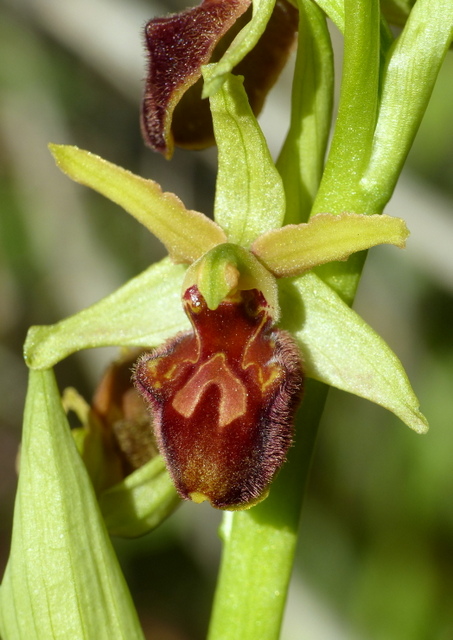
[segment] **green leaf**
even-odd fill
[[[357,314],[352,310],[319,278],[312,272],[298,278],[280,282],[280,295],[282,311],[282,326],[292,332],[298,340],[305,362],[305,369],[308,376],[340,389],[367,399],[390,410],[411,428],[420,433],[425,433],[428,428],[427,420],[419,410],[419,402],[412,389],[401,362],[377,333]]]
[[[141,536],[157,526],[177,508],[181,501],[167,471],[163,459],[160,455],[155,457],[125,478],[122,482],[103,492],[99,498],[99,505],[109,533],[113,535],[127,538]]]
[[[0,633],[5,640],[55,639],[62,640],[134,640],[144,640],[129,592],[105,528],[93,490],[83,463],[76,449],[62,406],[53,373],[31,371],[26,404],[18,489],[15,508],[11,551],[0,593]]]
[[[340,260],[345,260],[353,253],[381,244],[393,244],[403,249],[409,233],[403,220],[385,215],[376,215],[370,216],[345,213],[339,215],[319,214],[311,218],[308,224],[288,225],[277,230],[273,230],[257,239],[250,249],[277,278],[298,275],[318,265]]]
[[[449,0],[418,0],[411,11],[405,27],[390,52],[384,75],[383,90],[370,161],[362,180],[363,188],[376,195],[377,206],[382,208],[390,198],[429,101],[440,67],[453,37],[453,2]]]
[[[181,303],[181,286],[185,271],[185,266],[172,264],[167,257],[159,263],[155,264],[113,293],[92,306],[54,325],[30,327],[24,349],[25,358],[28,366],[34,369],[43,369],[48,368],[73,353],[83,349],[106,346],[153,347],[179,331],[188,329],[190,325],[183,311]]]
[[[217,63],[209,65],[207,69],[203,73],[204,79],[203,98],[210,97],[216,93],[233,69],[244,57],[248,53],[253,49],[262,35],[270,18],[275,5],[275,0],[253,0],[253,17],[239,33],[233,41],[223,56]]]
[[[192,262],[212,247],[226,240],[224,233],[215,223],[199,212],[187,210],[177,196],[171,193],[164,193],[156,182],[142,178],[91,153],[71,146],[59,145],[48,145],[60,169],[75,181],[92,188],[122,207],[140,222],[164,244],[172,258],[177,262]]]
[[[308,218],[321,180],[327,143],[331,124],[333,89],[333,58],[330,37],[323,12],[310,0],[299,0],[299,40],[304,46],[298,46],[292,93],[291,121],[289,131],[277,163],[277,167],[282,177],[285,189],[287,204],[285,218],[285,224],[305,222]]]
[[[219,163],[215,201],[215,219],[227,234],[229,242],[235,243],[247,248],[256,237],[273,228],[280,227],[283,222],[285,207],[285,196],[281,178],[272,160],[263,134],[250,108],[241,78],[230,75],[220,91],[210,99],[215,135],[218,147]]]

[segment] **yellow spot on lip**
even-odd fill
[[[208,496],[200,492],[193,492],[189,493],[189,498],[194,502],[198,504],[199,504],[205,501],[209,500]]]

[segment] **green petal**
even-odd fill
[[[90,307],[54,325],[30,327],[24,349],[25,357],[28,366],[34,369],[48,368],[73,353],[83,349],[106,346],[153,347],[179,331],[191,327],[181,307],[181,286],[185,271],[185,266],[172,264],[166,257],[163,261],[155,264],[112,294]]]
[[[215,223],[199,212],[187,210],[177,196],[171,193],[164,193],[156,182],[142,178],[91,153],[71,146],[59,145],[48,145],[60,169],[75,181],[92,188],[122,207],[140,222],[164,244],[172,258],[177,262],[192,262],[214,246],[226,240],[224,233]]]
[[[29,640],[34,638],[68,640],[106,640],[143,639],[135,609],[105,528],[88,475],[74,444],[52,371],[36,372],[31,371],[25,413],[20,472],[10,556],[0,592],[0,635],[7,640]]]
[[[203,97],[211,97],[218,91],[228,75],[233,69],[254,47],[264,32],[275,5],[275,0],[253,0],[253,16],[251,20],[238,34],[219,62],[209,65],[209,69],[203,74],[205,80],[203,92]]]
[[[210,99],[215,135],[218,147],[219,163],[215,202],[215,219],[227,234],[229,242],[235,243],[247,248],[260,234],[282,225],[285,211],[285,196],[281,178],[275,167],[269,152],[265,138],[250,108],[240,77],[230,76],[219,92]]]
[[[419,410],[419,402],[412,389],[401,362],[377,333],[357,314],[346,305],[322,280],[312,272],[291,281],[281,281],[282,325],[297,337],[304,357],[307,375],[330,385],[365,398],[390,410],[411,428],[420,433],[425,433],[428,428],[426,419]]]
[[[316,266],[333,261],[345,260],[353,253],[381,244],[391,244],[403,248],[409,233],[403,220],[385,215],[376,215],[370,216],[347,213],[337,215],[319,214],[311,218],[310,222],[297,225],[290,225],[271,231],[257,239],[250,249],[277,278],[298,275]]]
[[[134,537],[141,536],[157,526],[174,511],[181,501],[171,480],[162,457],[157,456],[129,475],[120,483],[100,495],[99,502],[100,506],[109,534],[124,537]]]

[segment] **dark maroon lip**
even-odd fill
[[[192,323],[193,331],[180,334],[138,361],[134,373],[136,387],[145,399],[152,415],[157,442],[178,491],[183,498],[199,501],[207,499],[217,508],[244,508],[259,501],[266,495],[269,484],[284,461],[293,437],[293,418],[302,394],[303,380],[301,356],[291,336],[273,326],[264,297],[259,290],[244,291],[234,300],[224,300],[216,310],[210,310],[197,287],[193,285],[183,296],[185,310]]]

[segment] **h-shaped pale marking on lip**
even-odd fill
[[[225,353],[218,353],[200,366],[184,387],[175,394],[172,403],[173,408],[185,418],[190,418],[198,405],[206,388],[211,385],[217,385],[220,390],[219,415],[219,426],[224,427],[245,414],[247,407],[247,392],[243,384],[238,377],[234,375],[226,362]]]

